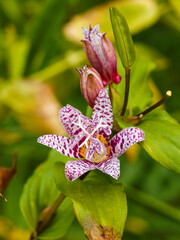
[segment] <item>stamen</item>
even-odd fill
[[[165,102],[168,98],[172,96],[172,93],[169,89],[166,93],[166,95],[159,101],[144,111],[137,115],[137,116],[141,116],[139,115],[143,116],[148,113],[155,109]]]

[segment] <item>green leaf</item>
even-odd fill
[[[145,132],[145,140],[142,145],[149,155],[159,163],[166,168],[180,174],[180,127],[179,125],[166,111],[162,110],[153,110],[152,112],[147,114],[142,120],[138,126],[140,128]]]
[[[136,54],[135,55],[135,50],[131,35],[129,29],[128,25],[125,18],[124,17],[115,7],[110,7],[110,16],[113,30],[116,42],[117,47],[122,64],[124,68],[129,68],[134,63]]]
[[[83,229],[86,236],[90,239],[107,239],[109,236],[109,239],[121,239],[127,215],[127,206],[126,197],[123,186],[119,183],[112,183],[110,178],[102,173],[95,171],[91,172],[82,182],[79,178],[73,182],[68,181],[65,177],[64,170],[64,165],[58,161],[55,165],[54,170],[56,182],[58,189],[64,193],[64,194],[72,199],[76,215]]]
[[[52,206],[59,196],[59,192],[54,181],[53,170],[53,163],[59,159],[59,155],[56,151],[52,151],[47,161],[38,167],[35,171],[32,177],[30,177],[25,186],[20,200],[20,207],[23,215],[27,223],[31,230],[35,233],[35,231],[40,215],[45,208]],[[57,209],[55,214],[52,220],[48,226],[38,237],[38,239],[56,239],[62,237],[66,233],[74,218],[74,213],[71,200],[68,198],[66,198]]]

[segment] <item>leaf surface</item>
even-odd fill
[[[47,161],[41,165],[37,168],[32,176],[28,181],[25,186],[20,200],[20,205],[22,213],[27,223],[31,230],[35,233],[36,227],[41,214],[44,209],[52,205],[56,201],[60,194],[57,188],[54,180],[53,171],[53,167],[54,161],[58,161],[60,154],[52,150],[51,153]],[[38,237],[38,239],[47,239],[47,240],[60,238],[66,233],[72,222],[74,218],[74,213],[71,200],[67,197],[61,204],[56,211],[54,216],[52,220],[48,226]]]
[[[73,182],[69,182],[65,177],[64,172],[64,166],[61,162],[56,162],[54,170],[57,187],[61,191],[72,200],[76,215],[83,229],[86,236],[90,239],[107,239],[108,235],[110,239],[121,239],[126,219],[127,213],[127,207],[126,196],[122,184],[116,183],[112,183],[109,177],[96,171],[91,172],[82,182],[79,178]]]

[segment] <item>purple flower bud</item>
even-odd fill
[[[81,77],[80,84],[82,93],[84,97],[90,106],[93,107],[95,102],[96,97],[97,99],[98,94],[103,87],[103,83],[100,74],[92,67],[90,67],[86,65],[83,69],[77,68],[78,72],[79,72]]]
[[[118,84],[121,80],[121,76],[118,75],[117,70],[117,60],[115,51],[110,41],[105,35],[105,33],[99,33],[99,31],[100,25],[95,25],[94,30],[90,24],[89,29],[89,30],[82,28],[84,39],[81,40],[83,43],[86,54],[91,64],[100,74],[102,78],[103,84],[105,86],[107,86],[109,82],[113,81],[114,83]]]

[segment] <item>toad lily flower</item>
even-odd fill
[[[72,181],[88,171],[98,169],[118,180],[120,173],[120,163],[117,157],[123,154],[129,147],[138,142],[144,140],[144,132],[140,129],[133,127],[127,128],[118,133],[108,142],[110,136],[112,131],[113,119],[112,108],[110,100],[106,89],[102,89],[99,93],[93,109],[92,120],[86,117],[78,110],[69,105],[68,105],[60,110],[60,120],[67,133],[72,138],[67,138],[63,136],[53,135],[47,135],[41,136],[38,140],[39,143],[46,145],[71,158],[82,159],[75,161],[67,161],[65,168],[65,174],[68,180]]]
[[[99,31],[100,25],[95,25],[94,30],[90,24],[89,29],[89,30],[82,28],[84,39],[81,40],[83,43],[86,54],[91,64],[100,74],[103,81],[103,86],[107,86],[108,83],[112,81],[117,84],[121,81],[121,77],[117,73],[117,59],[115,51],[110,41],[105,35],[105,33],[99,33]]]

